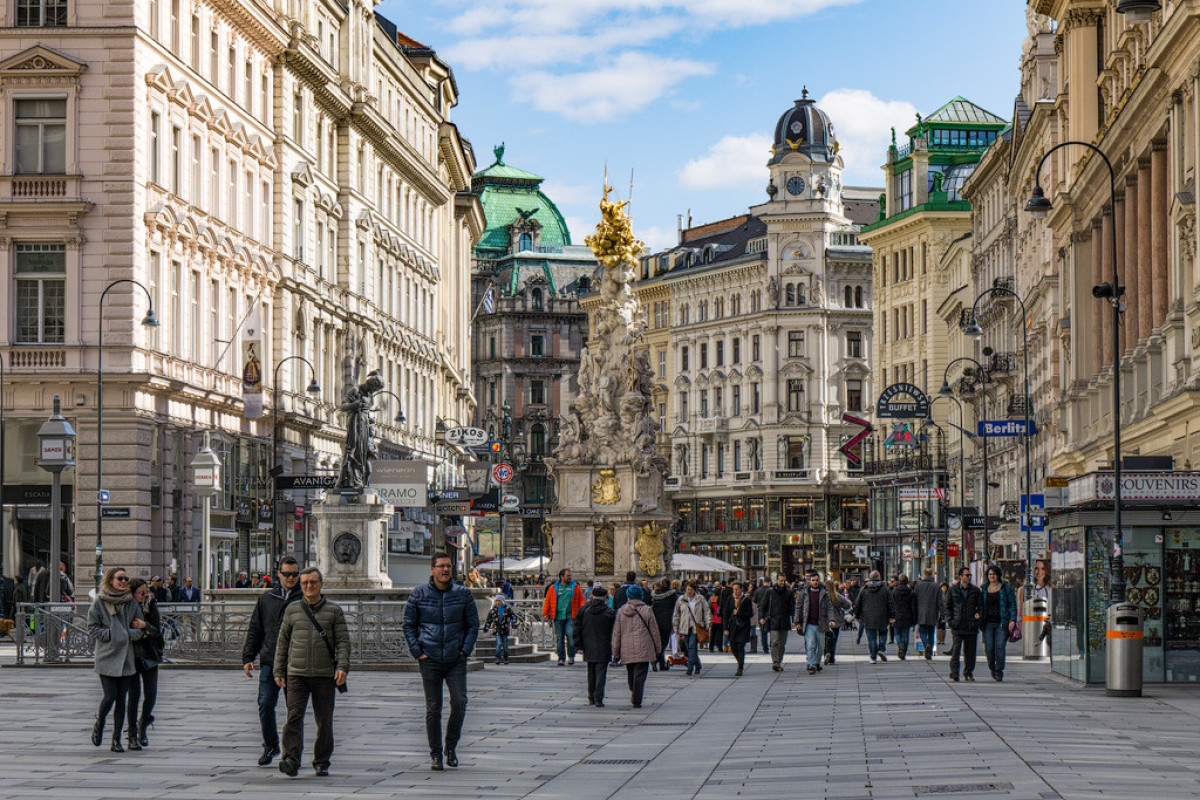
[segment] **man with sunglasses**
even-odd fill
[[[299,585],[300,566],[293,556],[285,556],[281,559],[278,574],[280,584],[260,596],[253,612],[242,652],[245,676],[252,677],[255,657],[260,658],[258,704],[264,751],[258,761],[259,766],[268,766],[281,751],[276,716],[276,709],[280,688],[274,679],[273,668],[278,633],[284,612],[288,605],[302,597]]]

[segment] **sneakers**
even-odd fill
[[[817,668],[815,667],[808,667],[807,671],[809,675],[815,675],[817,672]]]
[[[314,767],[316,777],[325,777],[329,776],[329,765],[319,765]]]
[[[887,658],[885,654],[881,653],[880,653],[878,657],[880,662],[886,662]]]

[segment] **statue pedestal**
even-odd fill
[[[666,562],[670,551],[669,532],[674,515],[662,508],[663,488],[662,475],[655,471],[639,476],[631,466],[601,467],[555,465],[553,469],[558,498],[558,510],[547,518],[551,526],[551,548],[550,571],[553,576],[562,568],[570,568],[577,580],[600,580],[606,583],[623,581],[626,572],[633,571],[641,578],[654,579],[664,576],[669,566]]]
[[[317,526],[316,563],[323,576],[326,590],[349,589],[390,589],[392,584],[387,572],[387,522],[390,516],[390,506],[377,502],[373,494],[359,496],[354,502],[342,503],[340,497],[333,495],[326,501],[314,504],[313,513]]]

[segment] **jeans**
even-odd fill
[[[1002,622],[989,622],[984,624],[982,632],[986,659],[990,670],[997,675],[1002,677],[1006,660],[1006,649],[1008,633],[1008,627]]]
[[[884,654],[886,644],[887,628],[867,628],[866,633],[868,643],[869,653],[871,661],[876,661],[877,657]]]
[[[137,728],[139,724],[139,702],[144,695],[144,703],[141,710],[140,724],[144,727],[154,720],[152,713],[156,701],[159,671],[157,666],[132,676],[127,701],[127,718],[130,738],[137,734]]]
[[[952,631],[952,643],[950,653],[950,675],[955,676],[959,675],[960,659],[960,652],[962,657],[965,675],[972,676],[976,664],[977,642],[977,635],[975,631],[967,632]]]
[[[910,641],[911,627],[894,627],[894,636],[897,647],[898,655],[902,658],[906,656]]]
[[[696,632],[693,630],[684,636],[684,646],[688,657],[687,666],[687,671],[689,675],[694,671],[698,673],[701,668],[699,652],[698,638]]]
[[[509,655],[508,640],[508,635],[495,634],[495,656],[496,660],[504,659],[508,659]]]
[[[769,630],[764,626],[760,626],[760,635],[762,646],[762,652],[765,654],[769,652]]]
[[[782,664],[784,656],[789,631],[786,628],[781,630],[771,630],[770,653],[773,664]]]
[[[589,662],[587,664],[587,680],[588,698],[590,702],[602,704],[604,699],[608,666],[608,662]]]
[[[936,627],[933,625],[919,625],[918,630],[919,636],[926,654],[926,658],[931,658],[934,648],[934,638]]]
[[[113,715],[113,740],[119,739],[125,722],[127,696],[136,677],[135,675],[117,677],[101,675],[100,679],[102,684],[103,694],[98,711],[98,720],[102,726],[111,708]]]
[[[280,745],[276,715],[276,708],[280,690],[274,679],[272,662],[263,662],[259,674],[258,708],[264,747],[268,748],[279,749]]]
[[[557,653],[559,662],[564,663],[569,659],[574,661],[574,620],[570,618],[562,619],[555,618],[554,623],[557,645]]]
[[[287,679],[286,696],[287,716],[282,734],[283,752],[282,759],[297,765],[301,762],[303,750],[304,717],[311,697],[316,726],[316,740],[314,746],[313,767],[328,766],[334,749],[333,720],[336,686],[333,676],[306,677],[289,675]]]
[[[443,681],[449,690],[451,708],[445,735],[445,751],[454,751],[460,738],[467,706],[467,657],[461,656],[456,662],[436,662],[429,658],[421,659],[419,663],[425,697],[426,713],[425,717],[427,738],[432,756],[441,755],[443,748],[441,721],[443,702]]]
[[[804,629],[805,644],[807,665],[810,670],[813,670],[820,666],[821,660],[823,653],[824,635],[816,624],[807,624]]]
[[[649,670],[649,662],[637,662],[637,663],[626,664],[628,683],[631,693],[631,704],[635,707],[641,706],[643,698],[644,687]]]

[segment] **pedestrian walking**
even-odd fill
[[[50,573],[48,569],[43,569],[38,573],[34,587],[34,595],[36,602],[43,603],[53,602],[57,603],[64,602],[72,602],[74,594],[74,587],[68,576],[65,562],[60,562],[59,567],[60,589],[58,598],[51,599],[49,593]]]
[[[494,658],[497,665],[509,663],[509,652],[508,641],[512,624],[514,620],[514,613],[507,605],[505,596],[501,593],[494,597],[493,605],[489,612],[484,625],[484,631],[491,630],[495,636],[495,643]]]
[[[955,682],[959,680],[961,656],[963,677],[968,681],[974,681],[973,672],[976,664],[977,644],[977,635],[982,623],[983,607],[983,597],[979,588],[971,584],[970,570],[963,566],[959,572],[958,579],[948,590],[946,597],[946,621],[952,635],[952,642],[950,654],[950,679]]]
[[[769,581],[761,578],[759,584],[753,593],[752,599],[755,609],[755,622],[758,629],[758,638],[761,642],[763,654],[769,653],[769,632],[766,626],[761,622],[766,617],[766,610],[767,594],[772,590]]]
[[[878,571],[871,571],[868,580],[859,593],[854,609],[854,614],[859,623],[866,632],[871,663],[887,662],[885,651],[888,621],[894,617],[894,601],[891,593]]]
[[[721,615],[720,592],[722,588],[718,585],[713,588],[708,599],[712,622],[709,643],[709,652],[721,652],[723,645],[723,619]]]
[[[808,674],[812,675],[822,670],[822,663],[825,635],[838,616],[831,597],[822,583],[818,572],[810,569],[805,574],[805,584],[798,588],[795,597],[792,622],[795,628],[804,638]]]
[[[632,571],[628,571],[625,576],[625,582],[621,586],[617,587],[612,596],[612,607],[614,611],[619,611],[627,600],[627,588],[636,584],[636,572]]]
[[[982,630],[986,661],[993,679],[998,682],[1003,680],[1006,658],[1006,647],[1010,636],[1017,623],[1017,606],[1015,592],[1009,583],[1004,580],[1000,566],[992,565],[987,568],[987,582],[983,591],[984,602],[983,607]]]
[[[924,657],[927,661],[932,659],[935,647],[934,638],[940,615],[940,593],[938,585],[933,579],[933,572],[932,568],[926,568],[914,587],[917,603],[916,623],[923,650]]]
[[[234,588],[242,589],[247,588],[253,588],[252,582],[250,580],[246,571],[239,572],[237,580],[235,581]]]
[[[593,589],[591,599],[581,608],[576,617],[574,631],[576,649],[581,650],[587,667],[587,691],[589,704],[603,708],[608,667],[613,658],[613,630],[617,614],[608,605],[608,591],[601,585]]]
[[[126,717],[128,725],[127,749],[138,750],[148,746],[148,729],[154,722],[153,712],[156,702],[158,686],[159,666],[163,659],[165,644],[159,610],[146,581],[136,577],[128,583],[135,602],[140,606],[142,617],[146,623],[142,637],[133,643],[135,668],[136,672],[128,692]],[[141,707],[139,716],[139,702]]]
[[[159,575],[154,575],[151,579],[150,590],[156,601],[160,605],[173,602],[173,598],[168,590],[163,584],[163,578]]]
[[[917,596],[910,585],[907,574],[901,574],[898,578],[896,587],[892,590],[893,606],[893,615],[889,621],[893,629],[899,660],[904,661],[909,647],[911,630],[917,620]]]
[[[419,664],[424,692],[426,733],[431,755],[431,770],[443,771],[443,753],[450,768],[459,766],[456,749],[465,719],[467,700],[467,661],[477,641],[479,621],[474,600],[468,588],[452,583],[452,559],[446,552],[436,552],[431,558],[431,579],[427,584],[414,588],[405,609],[404,632],[410,652]],[[443,741],[441,722],[443,703],[443,682],[450,695],[450,712]]]
[[[789,629],[791,625],[794,606],[794,593],[787,583],[787,577],[782,573],[778,573],[775,584],[768,590],[759,623],[769,631],[770,652],[773,671],[781,671]]]
[[[311,698],[316,725],[313,765],[316,776],[328,776],[334,745],[333,718],[336,692],[345,690],[350,661],[350,642],[343,609],[322,596],[323,576],[317,567],[306,567],[300,575],[301,600],[288,605],[281,620],[273,668],[277,685],[286,691],[287,716],[282,735],[283,752],[278,769],[292,778],[297,774],[303,753],[304,717]]]
[[[558,662],[555,666],[562,666],[564,662],[568,664],[574,664],[573,640],[573,626],[575,616],[584,603],[583,588],[572,580],[571,571],[564,568],[558,572],[558,580],[547,589],[542,610],[542,618],[548,621],[552,619],[556,636]]]
[[[939,648],[946,644],[947,617],[947,601],[950,584],[944,581],[939,584],[938,606],[939,614],[936,636],[936,644]]]
[[[746,644],[754,641],[754,632],[756,613],[752,599],[745,592],[745,584],[741,582],[734,582],[731,589],[731,596],[726,615],[726,631],[737,666],[734,677],[739,677],[743,674]]]
[[[180,594],[181,590],[178,584],[176,575],[172,574],[168,576],[165,588],[167,592],[167,602],[175,603],[180,601]]]
[[[650,662],[657,659],[662,650],[662,644],[652,610],[643,602],[644,594],[640,586],[629,586],[626,591],[627,600],[619,612],[615,612],[616,619],[611,636],[612,658],[626,667],[632,708],[642,707],[645,682],[649,671]]]
[[[693,580],[685,584],[684,594],[678,599],[673,613],[672,626],[673,632],[678,635],[685,648],[688,658],[685,675],[698,675],[702,669],[699,652],[702,638],[706,641],[711,629],[711,609],[705,599],[698,592],[697,583]]]
[[[274,669],[276,645],[284,612],[291,603],[303,599],[299,584],[300,568],[296,559],[289,555],[281,558],[278,569],[279,585],[259,596],[250,620],[242,650],[242,662],[245,676],[253,678],[254,660],[259,659],[260,667],[257,703],[264,750],[257,762],[261,766],[266,766],[281,752],[276,712],[280,688],[275,679]]]
[[[823,664],[836,664],[836,648],[841,628],[845,622],[845,616],[852,607],[850,602],[842,593],[836,581],[831,578],[825,582],[825,588],[831,602],[834,612],[829,628],[824,635],[825,650]]]
[[[679,592],[672,588],[671,582],[664,578],[652,592],[650,604],[659,628],[660,640],[663,644],[664,649],[655,668],[664,671],[669,670],[671,665],[666,653],[670,649],[669,640],[672,629],[672,619]]]
[[[147,626],[140,609],[128,588],[129,581],[125,568],[111,567],[105,574],[98,593],[88,612],[88,630],[94,641],[94,668],[101,681],[103,693],[90,739],[95,746],[100,746],[108,713],[112,709],[113,725],[110,751],[118,753],[126,751],[120,742],[125,719],[127,697],[136,673],[135,657],[133,644],[142,637]]]
[[[890,621],[887,627],[887,643],[891,644],[895,642],[895,630]],[[899,584],[898,576],[892,575],[887,582],[889,591],[893,592]]]
[[[202,595],[198,588],[193,586],[192,578],[190,576],[184,578],[185,584],[184,588],[180,589],[177,596],[177,601],[183,603],[191,603],[198,604],[202,602]]]

